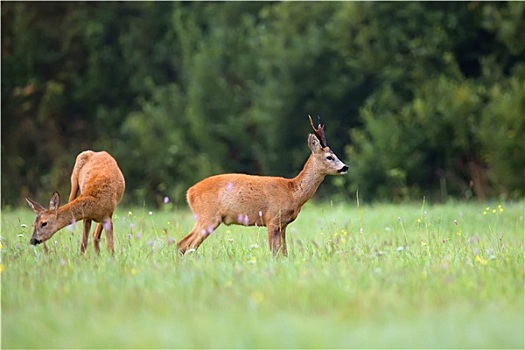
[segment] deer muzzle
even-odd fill
[[[33,245],[37,245],[41,243],[43,241],[41,241],[34,237],[33,236],[30,240],[30,244]]]
[[[344,165],[343,167],[338,170],[338,173],[342,174],[346,174],[349,168],[347,165]]]

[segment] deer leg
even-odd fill
[[[284,256],[287,256],[287,250],[285,234],[286,227],[277,226],[273,226],[269,225],[268,228],[268,236],[269,246],[272,253],[275,257],[281,254]]]
[[[114,255],[114,250],[113,231],[113,227],[112,218],[110,217],[104,224],[104,228],[106,235],[107,243],[107,247],[110,252]]]
[[[92,220],[86,219],[84,219],[83,224],[84,227],[83,232],[82,240],[81,245],[81,253],[83,253],[85,252],[87,247],[88,239],[89,232],[91,228]]]
[[[94,242],[94,247],[97,254],[101,253],[100,252],[100,239],[103,226],[101,223],[97,223],[95,230],[93,234]]]
[[[220,223],[220,219],[213,219],[215,220],[198,221],[190,233],[177,243],[177,247],[180,253],[183,254],[190,249],[197,249],[208,236],[218,227]],[[209,223],[211,224],[207,225],[203,222]]]

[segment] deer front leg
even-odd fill
[[[286,233],[286,227],[276,226],[268,226],[268,239],[271,252],[275,256],[282,254],[283,256],[287,256]]]
[[[85,252],[87,247],[88,239],[89,232],[91,228],[92,220],[88,219],[84,219],[83,224],[84,228],[83,229],[83,233],[81,245],[81,253],[83,253]]]

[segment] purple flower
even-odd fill
[[[107,220],[103,222],[103,227],[106,232],[108,231],[112,228],[112,224],[110,220]]]
[[[169,197],[167,196],[165,196],[163,200],[164,204],[170,203],[169,202]]]
[[[170,237],[167,242],[168,243],[168,247],[169,246],[173,245],[175,241],[174,238]]]

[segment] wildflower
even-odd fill
[[[71,224],[66,227],[67,231],[72,232],[74,229],[76,224],[76,220],[73,218],[71,222]]]
[[[132,276],[133,275],[136,275],[138,272],[135,268],[131,268],[130,272]]]
[[[486,264],[487,266],[488,262],[487,260],[483,258],[478,255],[476,255],[476,261],[485,266]]]
[[[169,197],[167,196],[165,196],[163,200],[164,204],[168,204],[169,202]]]
[[[417,223],[421,223],[422,222],[420,218],[419,217],[416,221]]]
[[[128,214],[130,216],[132,216],[133,215],[131,211],[129,211]]]
[[[175,241],[174,238],[170,237],[167,242],[168,246],[169,246],[173,245]]]
[[[4,264],[0,264],[0,273],[2,273],[5,269],[5,265]]]
[[[141,238],[141,234],[142,233],[138,232],[135,237],[137,240]]]
[[[63,267],[64,266],[68,263],[67,262],[66,260],[62,258],[60,261],[60,263]]]
[[[397,219],[399,222],[402,222],[402,219],[399,215]]]
[[[112,226],[112,224],[110,220],[105,220],[107,221],[104,221],[103,225],[104,229],[106,232],[109,231]]]
[[[504,211],[502,205],[500,204],[499,203],[498,208],[499,212],[502,213]]]
[[[428,215],[427,211],[424,211],[423,213],[424,217],[427,217]]]
[[[128,240],[131,239],[132,236],[130,232],[127,237],[128,237]]]
[[[152,211],[149,211],[149,214],[150,216],[153,215]]]
[[[2,244],[0,242],[0,251],[2,248]]]
[[[456,218],[454,221],[455,226],[456,225],[458,225],[458,221]]]

